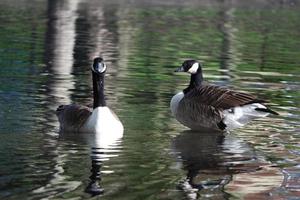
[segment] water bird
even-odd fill
[[[94,59],[92,67],[91,66],[93,85],[93,108],[85,106],[73,104],[69,105],[61,105],[57,108],[56,112],[60,125],[60,131],[67,132],[73,132],[106,133],[111,133],[109,135],[110,137],[105,137],[104,141],[101,136],[101,140],[105,143],[101,145],[109,144],[117,138],[122,137],[123,131],[123,126],[121,122],[117,116],[107,105],[105,100],[104,89],[104,78],[107,67],[102,58],[98,57]]]
[[[174,72],[186,72],[192,75],[191,76],[189,86],[182,91],[173,96],[170,103],[170,108],[172,113],[179,122],[185,126],[193,130],[203,130],[203,128],[215,129],[225,131],[241,127],[256,118],[264,117],[270,114],[277,115],[279,114],[267,107],[264,103],[268,103],[265,100],[259,99],[255,96],[244,92],[234,91],[224,87],[209,84],[203,81],[202,66],[197,60],[187,60]]]

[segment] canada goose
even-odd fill
[[[105,72],[107,67],[102,58],[98,57],[99,58],[95,58],[92,67],[93,91],[93,109],[85,106],[77,105],[61,105],[57,108],[56,112],[60,125],[60,130],[68,132],[85,132],[108,133],[106,132],[122,135],[123,131],[123,126],[118,118],[106,105],[104,94],[104,78]],[[110,136],[114,137],[117,135],[112,135]]]
[[[229,130],[243,126],[255,118],[267,116],[269,114],[279,115],[275,112],[263,105],[267,101],[258,99],[254,96],[246,93],[233,91],[223,87],[208,84],[203,82],[202,67],[200,63],[195,60],[187,60],[174,72],[186,72],[191,74],[190,82],[188,87],[174,96],[171,100],[170,104],[171,112],[179,122],[193,130],[200,130],[204,128],[210,128],[222,130]]]

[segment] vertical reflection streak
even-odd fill
[[[239,62],[239,53],[237,50],[237,46],[238,44],[236,38],[236,34],[237,30],[234,26],[234,14],[235,10],[234,3],[224,0],[222,1],[221,10],[219,14],[220,16],[220,21],[218,27],[219,30],[222,34],[222,40],[220,50],[221,50],[220,59],[220,64],[221,74],[232,78],[233,74],[229,72],[236,67],[236,66]]]
[[[48,65],[49,71],[55,76],[50,89],[51,90],[50,95],[54,96],[57,104],[71,104],[71,90],[74,89],[74,78],[72,74],[73,70],[73,62],[74,64],[73,54],[75,43],[76,34],[75,30],[75,23],[78,16],[77,12],[78,6],[81,0],[68,0],[63,2],[59,1],[48,1],[48,15],[49,19],[48,24],[48,28],[46,42],[46,51],[47,49],[46,61]]]
[[[56,1],[48,0],[48,24],[45,45],[46,52],[45,57],[45,61],[47,64],[47,69],[51,74],[52,79],[48,83],[49,94],[52,100],[47,104],[50,110],[54,110],[59,104],[68,104],[72,102],[71,97],[71,90],[74,89],[74,78],[72,74],[74,61],[73,56],[73,52],[75,44],[75,38],[76,34],[75,29],[75,22],[77,18],[77,12],[78,6],[81,0],[74,0]],[[82,183],[79,181],[65,181],[69,178],[66,175],[64,170],[69,154],[74,153],[71,151],[64,151],[64,147],[59,142],[56,137],[50,136],[50,140],[48,137],[47,145],[55,148],[51,152],[53,156],[52,161],[54,165],[52,169],[53,173],[46,184],[32,191],[36,195],[42,198],[46,193],[48,198],[54,198],[60,194],[74,190]],[[50,121],[54,121],[57,117],[53,114],[44,117]]]

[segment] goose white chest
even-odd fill
[[[109,133],[114,135],[118,135],[122,136],[123,134],[123,127],[122,123],[118,120],[108,107],[99,107],[95,109],[94,109],[91,116],[88,118],[86,123],[83,128],[83,130],[87,132],[104,133]]]
[[[180,92],[178,93],[172,97],[170,104],[170,108],[173,115],[176,116],[177,112],[177,110],[179,103],[183,98],[184,97],[184,93],[182,92]]]

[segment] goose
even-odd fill
[[[264,117],[270,114],[277,115],[279,114],[272,110],[265,105],[266,101],[258,98],[254,95],[238,91],[234,91],[224,87],[208,84],[203,81],[202,66],[197,60],[185,60],[182,65],[174,72],[186,72],[192,75],[191,76],[189,86],[182,91],[173,96],[170,103],[170,107],[172,114],[176,119],[178,121],[185,126],[193,130],[214,129],[225,131],[241,127],[256,118]]]
[[[117,116],[106,104],[104,93],[104,78],[107,67],[102,58],[98,57],[94,59],[92,67],[93,93],[93,108],[85,106],[73,104],[69,105],[61,105],[57,108],[56,113],[58,120],[60,124],[60,131],[67,132],[77,132],[82,133],[82,132],[105,133],[112,133],[112,138],[116,138],[113,136],[121,136],[123,133],[123,126],[121,122]]]

